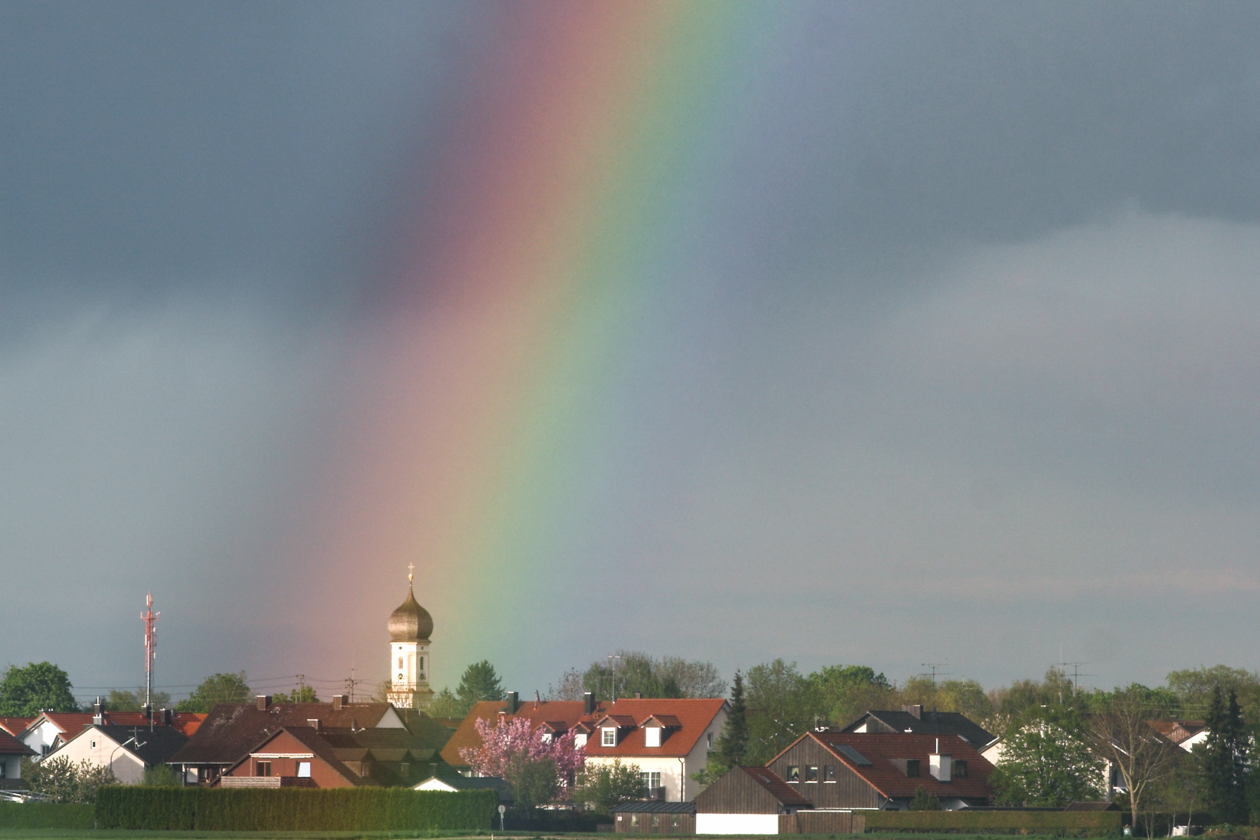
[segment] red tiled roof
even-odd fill
[[[723,698],[697,698],[693,699],[625,699],[616,701],[609,710],[609,715],[615,718],[625,717],[631,721],[631,730],[622,732],[615,747],[602,747],[596,739],[589,740],[584,751],[588,757],[679,757],[688,755],[726,704]],[[659,719],[663,716],[677,719],[678,729],[665,730],[661,747],[646,747],[643,728],[633,726],[633,721],[646,720],[654,715]]]
[[[1149,720],[1147,724],[1173,743],[1179,744],[1197,734],[1205,728],[1205,722],[1200,720]]]
[[[632,728],[636,726],[635,718],[628,715],[620,714],[607,714],[595,722],[596,727],[602,727],[606,726],[610,723],[614,724],[619,728]]]
[[[501,711],[506,711],[507,701],[479,701],[473,707],[441,751],[441,756],[446,763],[454,767],[466,767],[466,763],[460,754],[460,749],[476,749],[481,747],[481,740],[476,731],[474,723],[478,720],[495,720]],[[513,718],[529,719],[535,728],[546,722],[563,723],[567,729],[574,728],[584,717],[584,701],[528,701],[521,704]],[[602,716],[608,709],[608,703],[598,703],[596,709],[595,716]]]
[[[667,728],[681,728],[682,724],[676,716],[668,714],[652,714],[638,725],[642,727],[646,727],[652,722],[656,722],[659,726]]]
[[[785,805],[799,807],[813,807],[812,803],[775,774],[768,767],[748,766],[741,766],[736,769],[743,771],[752,778]]]
[[[23,743],[5,731],[0,731],[0,754],[7,755],[21,755],[26,756],[36,754],[32,750]]]
[[[37,718],[33,717],[0,717],[0,729],[9,734],[15,736],[19,735],[27,729]]]
[[[987,780],[994,767],[963,739],[955,735],[930,735],[906,733],[859,733],[811,732],[801,738],[813,738],[885,797],[913,797],[920,785],[931,795],[970,798],[982,798],[992,795]],[[967,762],[967,776],[947,782],[939,782],[929,773],[929,756],[936,751],[939,742],[939,752]],[[894,759],[918,759],[920,763],[920,777],[910,777],[894,763]],[[863,765],[847,756],[840,746],[849,746],[871,763]]]

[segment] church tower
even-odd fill
[[[433,621],[428,612],[416,601],[413,591],[413,579],[414,565],[409,565],[409,590],[405,601],[390,615],[388,627],[391,638],[390,646],[391,688],[388,695],[390,701],[398,708],[413,708],[423,712],[432,704],[434,693],[428,684],[431,671],[431,640]]]

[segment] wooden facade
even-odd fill
[[[652,834],[695,834],[696,830],[695,810],[690,803],[640,803],[636,802],[617,808],[614,815],[614,832],[619,833]]]
[[[789,809],[765,787],[739,768],[735,768],[721,777],[697,796],[695,802],[697,813],[745,814],[769,814],[784,813]]]
[[[884,799],[876,789],[842,762],[832,753],[811,737],[804,737],[767,765],[771,770],[819,809],[875,809],[882,806]],[[817,768],[817,781],[806,781],[810,766]],[[790,776],[789,767],[798,767],[796,782]],[[828,781],[828,767],[834,768],[835,781]]]

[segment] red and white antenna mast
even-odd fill
[[[153,713],[151,700],[152,688],[152,679],[156,654],[156,623],[160,615],[152,610],[153,600],[152,592],[147,594],[146,611],[140,615],[145,625],[145,645],[146,661],[145,665],[146,679],[146,697],[145,708],[151,723],[153,722]]]

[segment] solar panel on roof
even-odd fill
[[[855,749],[848,745],[839,745],[837,748],[840,753],[859,766],[871,766],[872,762],[861,754]]]

